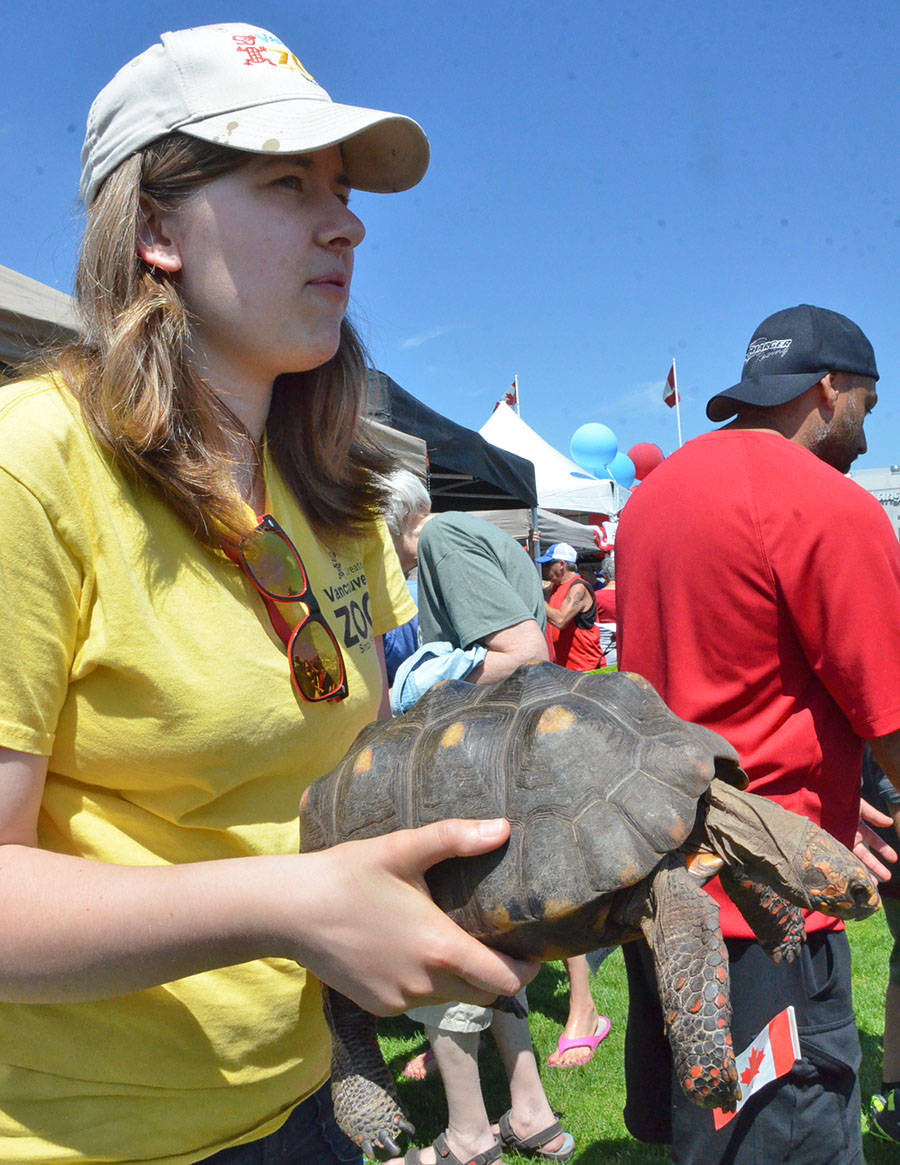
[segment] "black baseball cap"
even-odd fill
[[[780,405],[796,398],[813,386],[828,372],[837,371],[849,372],[877,380],[878,374],[872,345],[860,328],[848,318],[834,311],[805,304],[775,312],[763,321],[755,331],[747,348],[741,381],[736,385],[712,397],[706,405],[707,418],[715,422],[727,420],[738,411],[738,401],[766,407]]]

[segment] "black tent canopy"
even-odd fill
[[[420,402],[383,372],[368,369],[368,412],[373,419],[406,433],[419,437],[426,443],[429,466],[429,490],[434,511],[534,508],[537,502],[533,462],[492,446],[478,433],[450,420]]]

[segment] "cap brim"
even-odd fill
[[[791,401],[819,382],[828,370],[815,373],[806,373],[771,375],[744,381],[712,397],[706,405],[706,416],[713,422],[725,421],[736,414],[741,403],[751,404],[760,407],[772,407]]]
[[[413,119],[387,112],[339,104],[323,100],[297,98],[279,101],[219,115],[176,127],[180,132],[234,149],[263,154],[298,154],[340,144],[350,185],[359,190],[380,193],[400,192],[415,186],[423,177],[429,163],[429,145],[423,130]]]

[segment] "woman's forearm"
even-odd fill
[[[139,867],[110,865],[12,844],[0,848],[0,999],[18,1002],[82,1002],[133,992],[206,970],[263,957],[292,958],[372,1012],[389,1014],[429,1002],[456,998],[486,1005],[499,994],[515,994],[534,974],[538,965],[514,960],[487,948],[457,927],[428,897],[423,873],[432,865],[453,856],[467,856],[492,850],[508,837],[508,823],[453,820],[306,854],[240,858],[172,866]]]
[[[135,991],[208,969],[277,953],[288,954],[287,943],[271,932],[272,911],[264,908],[273,887],[291,875],[291,857],[258,857],[168,866],[139,867],[114,865],[61,855],[25,846],[9,845],[0,848],[0,997],[6,1000],[54,1002],[93,1000]]]

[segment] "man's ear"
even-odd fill
[[[142,195],[140,199],[136,249],[138,255],[148,266],[173,274],[181,270],[182,260],[179,247],[166,229],[163,215],[152,201]]]
[[[820,406],[830,412],[834,411],[840,392],[835,373],[827,372],[822,378],[815,387],[817,388],[819,395],[819,400]]]

